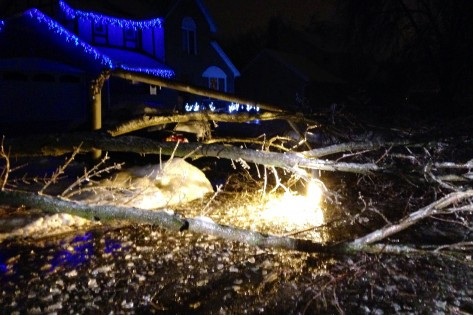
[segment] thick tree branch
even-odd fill
[[[196,113],[191,113],[169,116],[153,116],[151,117],[147,116],[121,124],[113,130],[109,130],[108,133],[113,137],[149,127],[171,123],[180,123],[192,121],[213,121],[233,123],[240,123],[249,122],[257,120],[274,120],[278,119],[285,120],[310,122],[300,116],[281,113],[266,112],[259,114],[250,114],[246,113],[236,114],[228,114],[208,112],[194,112]]]
[[[32,208],[38,208],[49,213],[67,213],[85,218],[91,220],[102,220],[106,221],[113,220],[127,220],[137,222],[155,224],[167,229],[177,231],[181,230],[185,227],[185,222],[169,214],[165,211],[152,211],[129,207],[125,207],[108,205],[94,205],[72,201],[60,198],[57,198],[46,195],[39,195],[34,193],[10,190],[5,190],[0,192],[0,204],[15,206],[26,206]]]
[[[38,208],[49,213],[68,213],[89,219],[112,220],[126,220],[132,222],[152,224],[173,231],[181,231],[186,230],[196,233],[212,235],[229,240],[246,243],[253,246],[278,248],[308,252],[343,253],[350,253],[361,251],[376,253],[384,252],[395,253],[415,252],[419,250],[404,246],[396,246],[379,244],[375,245],[363,245],[353,246],[345,244],[335,245],[316,243],[309,240],[301,240],[287,237],[275,236],[218,224],[208,219],[198,218],[181,219],[163,210],[145,210],[136,208],[108,205],[92,205],[44,195],[27,192],[7,190],[2,190],[0,194],[0,203],[13,206],[26,206],[32,208]]]
[[[358,164],[308,158],[299,153],[285,153],[261,151],[249,149],[244,149],[228,145],[213,144],[207,145],[196,143],[181,143],[177,148],[174,142],[160,142],[145,138],[130,136],[125,136],[114,138],[103,134],[85,133],[84,134],[54,135],[13,139],[9,139],[9,146],[11,146],[13,155],[61,155],[73,151],[74,147],[82,142],[81,151],[88,151],[99,149],[111,152],[131,152],[141,154],[155,154],[174,155],[180,157],[186,156],[191,157],[216,157],[237,160],[241,158],[245,161],[268,166],[272,166],[291,169],[297,167],[330,171],[338,171],[364,174],[384,170],[373,163]]]
[[[410,143],[406,141],[399,141],[397,142],[352,142],[337,144],[321,148],[318,148],[307,151],[301,152],[304,156],[309,157],[318,158],[334,154],[345,152],[365,150],[375,150],[384,147],[397,146],[406,145]]]
[[[438,213],[442,213],[442,209],[446,208],[455,203],[461,202],[469,198],[473,197],[473,190],[470,189],[464,192],[457,192],[451,193],[439,200],[432,203],[427,206],[412,213],[402,219],[396,224],[386,226],[371,233],[355,240],[349,245],[355,248],[376,242],[386,238],[394,234],[406,229],[422,220]]]

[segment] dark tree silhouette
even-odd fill
[[[438,108],[461,102],[467,94],[473,80],[473,63],[470,56],[473,46],[473,2],[466,0],[453,1],[431,0],[394,0],[358,1],[351,0],[338,2],[340,22],[343,26],[345,49],[355,56],[371,61],[372,66],[376,70],[371,77],[365,77],[372,91],[379,91],[382,96],[388,91],[393,91],[400,96],[404,97],[416,92],[428,92],[436,103],[428,103],[429,107],[437,104]]]

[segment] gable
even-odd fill
[[[172,6],[170,8],[165,17],[166,20],[173,17],[174,13],[175,15],[179,9],[182,5],[185,5],[185,2],[192,2],[197,6],[200,13],[203,17],[208,25],[209,29],[212,34],[217,32],[217,28],[215,23],[208,10],[202,0],[176,0]]]

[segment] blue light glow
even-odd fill
[[[104,252],[107,253],[112,253],[116,251],[121,250],[122,248],[121,242],[113,239],[106,238],[105,241],[105,247]]]
[[[73,247],[73,252],[66,249],[58,251],[54,256],[51,261],[51,267],[49,271],[52,272],[58,267],[64,266],[65,267],[76,267],[89,261],[90,258],[94,253],[93,235],[89,232],[78,236],[73,239],[70,243]]]
[[[59,3],[61,10],[67,18],[73,19],[77,18],[90,21],[97,24],[105,24],[109,25],[118,26],[125,29],[129,29],[131,28],[135,30],[139,29],[154,28],[163,28],[163,21],[161,18],[157,18],[148,20],[137,20],[121,19],[99,14],[92,12],[87,12],[71,8],[71,7],[61,0]]]
[[[64,38],[66,42],[82,49],[83,52],[94,57],[94,59],[99,60],[101,65],[109,69],[120,68],[125,70],[144,73],[165,78],[170,78],[174,76],[174,71],[168,69],[150,68],[145,68],[129,67],[125,65],[114,65],[111,58],[101,53],[92,46],[82,40],[74,34],[70,32],[58,23],[44,14],[40,11],[36,9],[32,9],[26,12],[26,16],[36,19],[40,23],[46,24],[50,30],[51,30],[56,34]]]
[[[170,70],[162,69],[142,68],[130,67],[123,65],[122,65],[118,67],[120,68],[129,71],[144,73],[151,75],[156,76],[167,78],[172,78],[174,75],[174,71]]]
[[[2,20],[0,20],[0,30],[1,32],[4,27],[5,23],[3,20]]]
[[[7,272],[8,270],[8,268],[6,264],[4,263],[0,263],[0,274],[3,274]]]
[[[32,9],[28,11],[25,14],[31,18],[35,18],[39,23],[43,23],[47,24],[48,28],[58,35],[63,37],[67,42],[79,47],[87,54],[91,55],[97,60],[99,60],[102,65],[112,69],[113,65],[112,61],[109,57],[105,56],[96,50],[95,48],[79,39],[77,36],[71,33],[66,29],[56,22],[36,9]]]
[[[261,109],[257,106],[251,106],[253,105],[234,103],[232,101],[232,103],[226,105],[226,111],[229,113],[234,113],[243,112],[245,111],[249,113],[251,112],[258,113]],[[196,112],[208,110],[214,112],[218,110],[217,106],[212,102],[207,105],[203,104],[198,104],[200,103],[196,102],[193,104],[186,103],[184,107],[185,111],[188,112]]]

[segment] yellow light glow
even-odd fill
[[[295,193],[287,192],[280,196],[273,198],[267,202],[261,215],[261,219],[276,225],[284,226],[288,230],[304,228],[304,227],[321,226],[324,222],[324,213],[321,205],[323,198],[323,184],[317,181],[313,180],[307,184],[307,190],[305,195],[299,195]]]
[[[320,207],[321,203],[323,199],[323,185],[320,181],[312,180],[307,183],[306,199],[307,198],[309,202],[310,202],[318,207]]]

